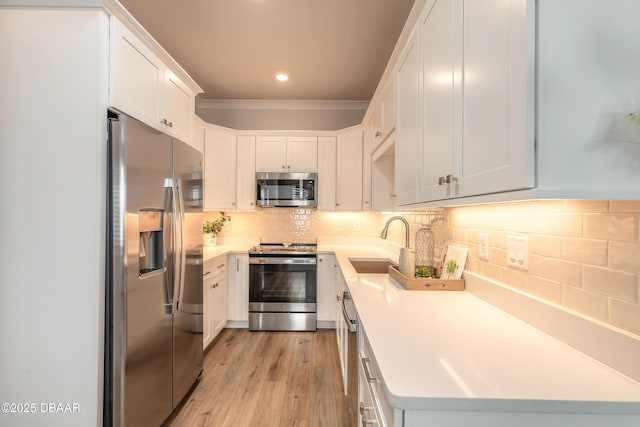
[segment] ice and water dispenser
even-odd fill
[[[158,209],[144,209],[139,211],[139,273],[141,276],[154,271],[163,269],[164,265],[163,219],[163,211]]]

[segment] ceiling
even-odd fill
[[[203,99],[321,100],[370,100],[374,92],[413,4],[415,0],[188,0],[119,0],[131,13],[204,90]],[[274,75],[280,71],[286,71],[290,77],[288,82],[278,82]]]

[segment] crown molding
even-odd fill
[[[370,101],[312,100],[278,100],[238,99],[221,100],[211,99],[198,99],[196,103],[198,109],[246,110],[343,110],[367,110]]]

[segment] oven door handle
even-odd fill
[[[278,257],[249,257],[249,264],[271,265],[296,264],[300,264],[313,265],[317,264],[315,257],[311,258],[300,258]]]

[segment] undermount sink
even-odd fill
[[[388,267],[392,265],[397,267],[397,263],[396,263],[389,259],[385,258],[349,258],[349,260],[352,265],[357,273],[380,274],[388,274]]]

